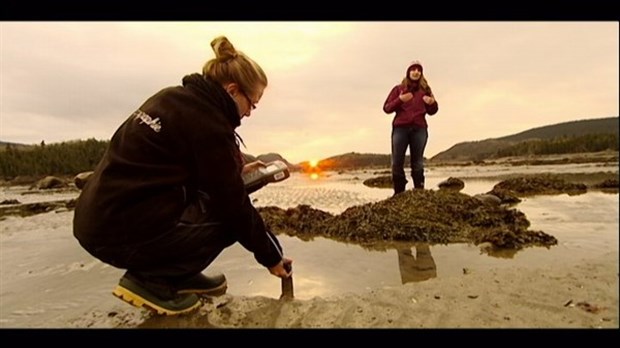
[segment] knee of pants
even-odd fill
[[[405,171],[404,165],[394,164],[393,163],[391,169],[392,175],[404,175],[404,169]]]
[[[424,162],[422,161],[412,161],[411,164],[411,169],[414,171],[423,171],[424,169]]]

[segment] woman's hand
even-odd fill
[[[252,162],[251,162],[244,165],[242,169],[242,173],[241,174],[243,175],[247,173],[255,170],[259,168],[263,168],[267,165],[263,162],[259,160],[256,161]]]
[[[402,102],[406,102],[412,99],[413,98],[413,94],[410,92],[406,92],[408,93],[404,93],[400,95],[399,94],[399,98]]]
[[[422,97],[423,101],[428,105],[430,105],[434,103],[435,103],[435,101],[434,97],[430,96],[426,96],[426,95]]]
[[[287,278],[291,276],[292,272],[293,271],[289,272],[285,269],[284,264],[287,264],[292,265],[292,259],[284,258],[279,262],[279,263],[272,267],[268,268],[271,274],[280,278]]]

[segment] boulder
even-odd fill
[[[84,172],[77,174],[74,178],[74,182],[77,188],[82,189],[85,185],[88,180],[89,180],[93,173],[93,171],[87,171],[89,172]]]
[[[438,184],[439,189],[447,189],[457,191],[457,192],[463,189],[465,185],[463,181],[460,179],[452,177],[447,178],[449,179],[443,181]]]
[[[48,189],[59,188],[68,187],[67,183],[63,180],[57,177],[53,176],[48,176],[38,181],[34,186],[38,189]]]

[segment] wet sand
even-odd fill
[[[230,291],[222,297],[207,299],[198,312],[180,317],[151,316],[146,310],[131,307],[112,296],[111,291],[123,271],[101,263],[80,249],[70,232],[71,211],[44,213],[25,218],[11,216],[0,222],[1,254],[0,327],[7,328],[618,328],[618,194],[589,193],[578,197],[551,197],[531,198],[521,204],[534,227],[557,236],[561,244],[550,249],[532,248],[506,258],[490,257],[475,247],[466,245],[430,246],[436,265],[436,276],[422,280],[403,283],[399,272],[397,250],[368,252],[359,247],[322,240],[304,242],[285,236],[281,237],[286,250],[295,261],[295,300],[279,300],[280,281],[253,261],[251,254],[236,246],[225,251],[209,269],[227,273]],[[331,177],[319,182],[297,177],[252,195],[256,205],[277,205],[285,209],[304,202],[322,210],[338,213],[350,206],[386,198],[392,193],[388,190],[366,188],[360,183],[373,173],[350,173]],[[471,194],[486,192],[493,186],[493,181],[466,181],[465,191]],[[447,171],[428,177],[430,187],[450,175]]]

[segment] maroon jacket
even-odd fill
[[[413,98],[407,102],[403,103],[400,99],[399,96],[407,91],[407,87],[399,84],[392,89],[385,102],[383,108],[384,112],[388,114],[396,112],[395,116],[392,123],[393,127],[404,127],[413,126],[421,128],[427,128],[426,114],[433,115],[437,113],[438,109],[438,103],[436,102],[430,105],[425,104],[422,98],[426,93],[421,89],[416,90],[413,94]]]

